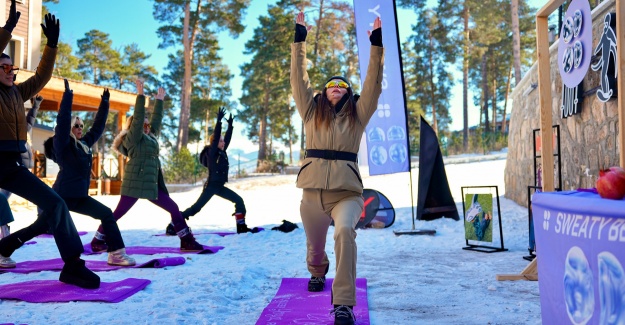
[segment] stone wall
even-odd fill
[[[563,191],[583,187],[594,187],[600,165],[605,167],[619,165],[618,122],[617,100],[613,99],[605,103],[598,100],[594,91],[583,98],[581,113],[567,118],[561,118],[560,107],[562,100],[562,91],[563,85],[556,62],[558,42],[557,41],[550,47],[551,65],[552,117],[554,125],[560,125],[561,162]],[[534,64],[511,94],[513,102],[510,121],[508,144],[508,152],[505,173],[505,196],[523,206],[527,206],[527,186],[534,185],[533,129],[540,129],[539,92],[537,88],[528,93],[532,86],[537,84],[538,74],[537,64]],[[593,49],[585,49],[584,55],[591,55],[602,34],[604,16],[609,12],[615,12],[615,0],[606,0],[592,11],[593,29]],[[599,73],[589,68],[583,83],[583,91],[585,92],[600,85]],[[554,186],[558,187],[557,171]],[[584,171],[589,168],[588,177]],[[554,154],[556,149],[556,143],[554,143]],[[554,157],[554,164],[558,160]]]

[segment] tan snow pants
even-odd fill
[[[334,248],[336,259],[336,273],[332,287],[332,304],[354,306],[356,305],[356,274],[357,252],[355,227],[363,211],[364,203],[362,195],[356,192],[343,190],[304,189],[300,209],[301,216],[307,239],[307,263],[308,269],[312,276],[319,277],[324,276],[329,263],[325,248],[327,234],[331,221],[334,220]]]

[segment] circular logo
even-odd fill
[[[558,65],[560,74],[565,85],[570,88],[574,88],[583,80],[590,65],[590,55],[584,54],[585,51],[592,51],[592,34],[591,13],[590,6],[587,0],[573,0],[570,4],[566,12],[560,35],[561,36],[558,47]]]

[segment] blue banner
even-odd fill
[[[355,17],[361,81],[364,81],[368,64],[371,44],[367,32],[373,29],[373,22],[377,16],[382,20],[382,37],[385,50],[385,61],[382,86],[382,92],[378,102],[377,110],[371,119],[366,129],[366,139],[368,155],[369,171],[370,175],[388,174],[409,171],[410,164],[407,133],[406,114],[399,43],[394,0],[354,0]]]

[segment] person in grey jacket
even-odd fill
[[[32,127],[35,123],[37,113],[44,98],[38,95],[31,99],[32,107],[27,114],[26,118],[27,126],[27,133],[31,134]],[[8,224],[15,221],[9,208],[8,214],[6,210],[0,211],[0,239],[10,235],[10,228]],[[27,151],[21,154],[22,164],[29,169],[32,169],[34,164],[31,147],[27,141],[25,144]],[[4,196],[8,200],[12,193],[4,189],[0,189],[0,194]]]
[[[353,308],[356,304],[356,264],[357,252],[355,227],[364,208],[362,180],[358,169],[357,155],[361,138],[367,124],[377,108],[378,99],[382,90],[384,51],[382,44],[381,19],[376,18],[370,35],[371,47],[367,73],[360,96],[354,95],[349,80],[340,76],[334,76],[328,79],[322,92],[315,97],[307,72],[306,43],[307,28],[303,15],[301,11],[296,18],[295,39],[291,46],[291,71],[290,80],[294,101],[303,121],[306,137],[306,156],[297,178],[296,186],[303,189],[300,213],[307,240],[307,264],[311,277],[308,284],[308,290],[314,292],[324,290],[325,276],[329,269],[329,262],[325,249],[327,233],[330,225],[334,220],[334,248],[336,260],[336,273],[332,288],[331,302],[334,306],[335,324],[355,324]]]

